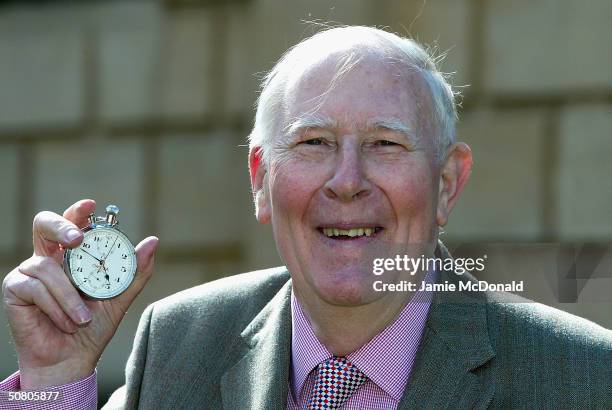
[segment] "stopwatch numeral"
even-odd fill
[[[120,248],[121,243],[118,243],[117,246],[117,248]]]
[[[124,272],[126,272],[127,271],[125,267],[121,267],[121,271]]]
[[[83,258],[82,255],[77,255],[78,257],[78,259],[82,259]]]
[[[95,242],[99,242],[101,239],[100,237],[96,236],[95,235],[94,240]]]
[[[126,254],[122,254],[122,259],[127,259],[127,255]]]
[[[89,248],[92,246],[90,244],[86,243],[84,243],[83,246],[85,248]]]
[[[118,278],[117,277],[116,282],[119,282],[120,280],[120,278]]]
[[[83,272],[83,271],[82,267],[79,267],[75,270],[78,272]]]

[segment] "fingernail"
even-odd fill
[[[79,237],[80,236],[80,232],[78,230],[74,229],[69,229],[66,234],[66,237],[68,241],[72,241]]]
[[[77,312],[76,312],[79,323],[79,325],[83,325],[91,321],[92,319],[91,313],[88,308],[84,305],[80,305],[77,309]]]
[[[73,334],[77,332],[79,328],[70,320],[67,320],[65,323],[66,329],[68,329],[68,333]]]

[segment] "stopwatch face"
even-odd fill
[[[84,239],[80,246],[66,252],[66,261],[67,272],[74,285],[85,294],[96,299],[110,299],[122,293],[133,281],[137,266],[135,250],[128,238],[121,232],[114,228],[99,226],[84,233]]]

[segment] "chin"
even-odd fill
[[[348,278],[343,276],[334,278],[318,284],[317,289],[320,297],[327,303],[331,305],[342,306],[361,306],[373,302],[381,296],[379,292],[375,292],[372,287],[374,280],[370,275],[367,277],[361,277],[358,281],[353,274]]]

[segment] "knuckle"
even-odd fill
[[[38,257],[38,259],[37,264],[39,272],[42,273],[48,274],[56,271],[59,265],[57,263],[53,258],[49,257]]]
[[[9,288],[10,289],[14,282],[14,277],[16,273],[17,269],[18,268],[15,268],[4,277],[2,284],[2,292],[4,296],[6,296],[8,292]]]
[[[40,211],[34,216],[33,221],[34,225],[40,223],[41,219],[44,219],[44,215],[46,211]]]
[[[33,220],[33,229],[36,230],[42,228],[48,232],[59,232],[63,230],[73,226],[73,224],[65,218],[50,211],[41,211],[36,214]]]
[[[57,273],[58,269],[61,269],[61,266],[51,257],[34,255],[30,258],[26,260],[19,265],[18,270],[23,274],[32,277],[36,278],[49,277]]]
[[[42,282],[36,278],[28,278],[27,282],[26,283],[33,293],[38,294],[44,292],[46,288],[43,282]]]
[[[24,275],[19,272],[11,272],[11,275],[7,276],[3,284],[3,297],[5,302],[12,300],[16,295],[21,295],[33,292],[31,284],[34,279],[28,276]]]
[[[16,269],[17,269],[19,273],[29,276],[34,269],[35,269],[36,261],[37,256],[33,256],[21,262]]]
[[[47,211],[40,211],[34,216],[33,221],[33,226],[36,227],[41,225],[47,221],[51,212]]]
[[[49,220],[49,227],[52,231],[60,233],[59,232],[65,229],[67,222],[67,220],[62,217],[58,216]]]

